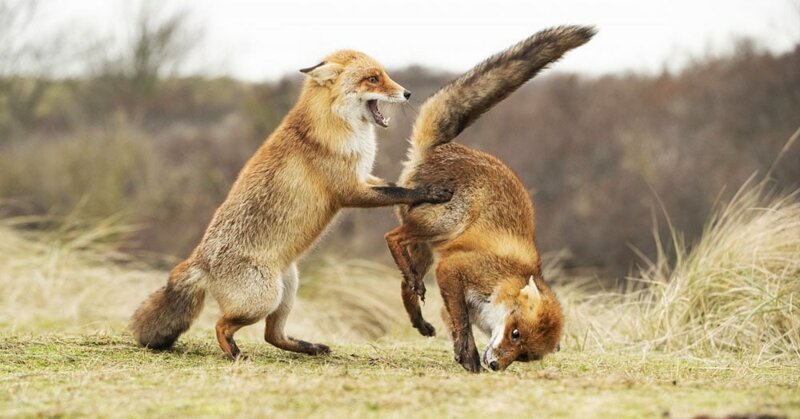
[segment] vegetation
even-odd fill
[[[549,71],[499,105],[457,140],[495,154],[507,162],[530,188],[537,207],[539,248],[549,251],[569,250],[565,266],[603,270],[603,277],[622,278],[640,261],[630,246],[654,259],[657,251],[650,237],[653,213],[661,213],[659,198],[675,226],[685,233],[687,244],[699,238],[706,215],[720,196],[726,200],[755,170],[765,174],[784,142],[800,124],[800,48],[776,55],[744,40],[730,53],[700,58],[681,71],[649,75],[627,74],[592,78]],[[199,38],[188,17],[153,12],[136,17],[129,38],[112,45],[100,39],[91,53],[74,53],[72,59],[56,56],[78,70],[63,76],[56,73],[47,53],[2,60],[9,68],[0,70],[0,210],[7,215],[70,215],[90,220],[118,216],[139,227],[126,243],[126,249],[183,257],[193,248],[242,165],[295,102],[301,74],[258,84],[177,72]],[[376,174],[395,180],[406,151],[408,132],[419,104],[452,76],[415,67],[389,71],[414,93],[411,105],[395,108],[392,128],[381,131]],[[381,236],[397,223],[389,210],[347,211],[316,253],[390,262]],[[771,174],[779,188],[789,190],[800,188],[800,148],[794,146]],[[20,51],[40,51],[50,42],[41,35]],[[661,234],[669,233],[662,222]]]
[[[100,334],[77,336],[50,335],[6,337],[0,345],[0,369],[5,389],[0,395],[0,407],[4,414],[34,416],[185,416],[376,417],[402,417],[483,416],[487,414],[546,417],[561,416],[590,417],[689,417],[699,414],[753,413],[797,416],[800,412],[798,401],[798,370],[796,365],[756,367],[727,356],[713,361],[660,355],[565,351],[536,365],[515,365],[502,374],[467,375],[452,360],[447,343],[437,340],[400,341],[384,339],[370,345],[339,344],[330,357],[313,358],[285,353],[260,343],[249,344],[252,359],[234,364],[222,359],[210,333],[183,340],[176,350],[157,354],[133,346],[127,337]]]
[[[764,184],[747,184],[730,203],[720,206],[697,245],[679,249],[674,263],[662,253],[634,278],[630,291],[598,292],[597,281],[579,280],[559,270],[556,255],[546,255],[546,275],[553,283],[568,313],[563,350],[539,363],[516,363],[506,372],[468,376],[452,359],[450,344],[444,336],[428,339],[417,335],[408,323],[399,298],[398,275],[393,269],[369,262],[313,262],[304,266],[300,300],[289,321],[290,334],[333,344],[333,356],[314,358],[282,352],[264,343],[258,326],[242,330],[242,348],[252,357],[232,364],[221,356],[212,333],[218,311],[211,302],[196,326],[169,352],[153,352],[136,346],[125,328],[128,316],[143,297],[163,283],[167,272],[152,269],[113,249],[114,238],[125,232],[111,221],[92,227],[75,226],[44,236],[13,226],[30,220],[7,220],[1,230],[0,250],[0,379],[8,390],[0,395],[0,411],[13,415],[229,415],[336,416],[475,415],[489,413],[524,415],[619,416],[763,414],[800,415],[800,315],[800,263],[800,201],[797,196],[768,193]],[[444,330],[436,315],[441,304],[433,285],[424,312],[439,330]]]
[[[264,343],[260,327],[248,327],[236,336],[251,358],[233,363],[223,359],[212,334],[218,311],[211,300],[195,327],[171,351],[153,352],[136,346],[126,328],[129,316],[144,297],[165,282],[168,269],[196,243],[214,209],[224,197],[239,168],[294,103],[300,77],[252,84],[224,77],[188,76],[177,70],[199,36],[188,28],[186,16],[143,11],[125,43],[81,39],[85,52],[59,34],[24,36],[35,14],[35,2],[0,0],[0,415],[17,416],[444,416],[484,415],[614,417],[725,415],[800,416],[800,195],[800,147],[793,146],[800,135],[800,47],[776,56],[745,40],[728,54],[698,59],[684,70],[653,75],[627,74],[595,78],[549,73],[509,98],[457,140],[500,156],[521,175],[537,205],[539,247],[544,249],[545,278],[553,284],[568,315],[561,351],[540,362],[515,364],[505,373],[468,375],[454,362],[447,337],[422,338],[410,327],[399,296],[399,274],[390,264],[381,234],[396,224],[390,209],[348,212],[301,267],[301,294],[287,326],[292,335],[333,345],[333,355],[315,358],[282,352]],[[416,104],[395,109],[393,128],[383,133],[376,174],[396,178]],[[451,76],[414,66],[390,72],[421,100],[447,81]],[[438,291],[431,280],[423,313],[441,331]]]
[[[655,350],[711,357],[723,351],[749,355],[759,360],[797,360],[800,355],[800,304],[797,300],[800,290],[800,205],[797,194],[779,195],[769,192],[765,183],[755,184],[747,183],[728,204],[721,205],[707,224],[699,241],[688,249],[676,231],[672,231],[672,242],[676,255],[672,263],[661,245],[657,258],[651,261],[636,275],[629,277],[628,288],[625,292],[577,296],[589,299],[577,302],[573,293],[566,293],[572,301],[567,306],[581,310],[573,314],[574,319],[585,322],[587,336],[606,345],[616,342],[637,347],[644,351]]]

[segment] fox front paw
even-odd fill
[[[434,184],[422,188],[423,196],[420,202],[431,203],[442,203],[450,201],[453,195],[452,189],[444,185],[440,185]]]
[[[465,349],[455,353],[455,359],[463,368],[469,372],[474,373],[480,373],[482,370],[482,368],[477,350],[475,349],[471,350]]]

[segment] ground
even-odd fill
[[[234,363],[223,359],[209,331],[195,331],[170,351],[156,352],[137,347],[125,332],[114,334],[13,334],[1,336],[0,354],[0,413],[11,416],[202,416],[359,417],[382,416],[396,417],[483,416],[495,414],[535,417],[690,417],[703,414],[720,415],[753,413],[800,416],[800,366],[771,364],[756,368],[746,359],[726,358],[711,362],[651,353],[563,351],[539,363],[515,364],[503,373],[466,374],[454,361],[447,340],[416,337],[404,339],[382,339],[370,344],[334,345],[332,355],[319,357],[290,354],[250,339],[242,345],[251,358]]]
[[[503,373],[468,374],[456,363],[439,314],[442,303],[433,280],[422,313],[441,332],[434,338],[421,337],[410,325],[400,298],[399,274],[394,267],[358,260],[308,260],[301,267],[301,288],[286,328],[292,336],[332,345],[332,355],[313,357],[282,352],[263,341],[263,324],[243,328],[235,337],[249,359],[235,362],[224,359],[212,331],[221,311],[210,297],[198,321],[171,351],[156,352],[137,346],[127,329],[130,316],[144,298],[165,283],[167,272],[141,263],[97,242],[97,230],[66,235],[68,239],[37,236],[0,225],[0,416],[29,417],[170,417],[181,416],[308,417],[483,417],[494,415],[521,417],[743,417],[800,417],[800,258],[800,203],[792,204],[791,217],[765,222],[762,216],[777,217],[787,212],[767,205],[744,205],[742,213],[760,215],[751,222],[725,223],[727,235],[714,230],[670,271],[663,262],[651,271],[668,277],[641,276],[650,287],[622,294],[584,288],[579,279],[544,265],[564,308],[566,319],[561,351],[539,362],[515,363]],[[484,348],[486,336],[475,334],[479,348]],[[756,206],[770,211],[750,211]]]

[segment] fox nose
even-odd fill
[[[407,101],[411,96],[411,92],[408,90],[404,90],[403,95]]]
[[[499,363],[495,360],[494,360],[489,363],[489,366],[492,371],[498,371],[499,367]]]

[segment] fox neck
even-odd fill
[[[307,116],[310,120],[311,132],[313,137],[333,152],[354,159],[356,174],[360,181],[365,181],[373,167],[377,149],[375,130],[374,125],[363,118],[362,103],[356,99],[338,98],[327,88],[313,87],[305,88],[297,105],[308,110]]]
[[[511,313],[511,308],[507,303],[507,299],[503,294],[499,286],[488,298],[473,292],[468,292],[467,297],[470,307],[471,322],[477,326],[490,340],[490,345],[494,345],[502,336],[505,326],[505,319]]]

